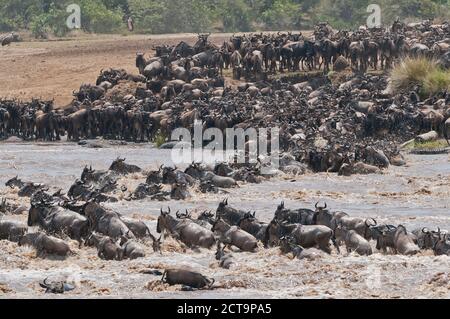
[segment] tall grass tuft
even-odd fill
[[[394,94],[407,92],[412,90],[416,87],[420,88],[419,94],[424,98],[427,98],[446,89],[450,88],[450,71],[441,69],[434,60],[432,60],[422,57],[414,58],[408,57],[392,70],[390,76],[390,89]]]

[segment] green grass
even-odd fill
[[[167,139],[167,138],[159,129],[155,136],[153,140],[153,141],[156,145],[158,148],[165,143],[166,143]]]
[[[435,61],[424,58],[406,58],[397,66],[391,71],[391,77],[390,88],[394,94],[401,93],[407,93],[412,90],[417,86],[420,88],[419,94],[420,94],[422,98],[427,98],[446,89],[450,89],[450,71],[440,69]]]
[[[406,151],[407,150],[418,149],[440,149],[450,147],[445,139],[439,139],[439,140],[423,142],[418,142],[414,141],[405,146]]]

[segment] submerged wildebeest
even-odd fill
[[[126,175],[128,174],[141,172],[142,170],[141,168],[135,165],[127,164],[125,163],[126,159],[117,158],[111,165],[109,169],[109,170],[121,175]]]
[[[107,236],[99,235],[101,234],[92,233],[87,240],[86,243],[87,246],[93,246],[97,248],[97,254],[99,258],[106,260],[117,260],[119,261],[123,259],[123,250],[120,245],[111,238]]]
[[[75,289],[75,287],[74,286],[63,281],[52,282],[48,282],[48,277],[38,284],[43,288],[46,289],[45,293],[62,294],[65,292],[70,291]]]
[[[21,197],[30,197],[35,193],[41,190],[44,191],[48,191],[48,189],[44,184],[40,184],[31,182],[24,182],[18,178],[18,176],[15,177],[7,181],[5,185],[8,187],[13,188],[11,189],[17,188],[19,189],[18,196]]]
[[[42,202],[31,201],[31,207],[28,216],[28,226],[39,226],[48,233],[61,235],[66,234],[71,238],[78,241],[81,245],[82,241],[89,235],[89,222],[87,218],[77,213],[49,203],[41,201]]]
[[[355,230],[358,234],[362,236],[367,240],[371,240],[371,227],[377,225],[376,219],[366,219],[354,217],[350,217],[347,213],[341,212],[331,212],[325,208],[327,208],[326,202],[323,207],[318,206],[318,203],[316,203],[316,210],[313,219],[314,224],[320,225],[324,225],[334,230],[336,229],[338,224],[341,223],[346,229],[351,230]]]
[[[263,241],[268,224],[268,223],[261,222],[257,220],[255,216],[256,214],[255,212],[252,214],[249,212],[244,215],[244,216],[237,225],[243,230],[254,236],[257,240]]]
[[[52,255],[56,255],[65,257],[72,253],[70,246],[66,242],[62,240],[45,234],[41,232],[35,233],[29,233],[24,235],[19,241],[19,246],[27,245],[32,246],[36,249],[38,256]]]
[[[206,288],[211,289],[215,281],[213,278],[208,278],[201,274],[196,272],[184,269],[167,269],[163,274],[161,281],[170,285],[182,285],[198,289]]]
[[[229,269],[234,263],[233,259],[233,255],[229,253],[225,253],[225,246],[219,241],[217,241],[217,250],[215,255],[216,261],[217,259],[219,263],[219,267],[226,269]]]
[[[197,247],[210,248],[215,245],[215,240],[213,232],[199,225],[191,220],[187,218],[179,219],[174,217],[170,215],[170,207],[168,212],[164,212],[161,208],[161,213],[158,218],[157,227],[157,232],[162,233],[166,232],[176,239],[181,241],[189,247]]]
[[[295,238],[290,235],[280,237],[280,249],[283,254],[292,253],[295,258],[300,259],[304,259],[313,260],[324,257],[324,252],[321,250],[314,248],[314,247],[306,249],[301,246],[297,244]]]
[[[275,213],[275,217],[278,221],[292,224],[293,223],[298,223],[304,225],[314,225],[314,216],[315,212],[311,210],[307,209],[302,209],[292,210],[286,209],[283,201],[277,208]]]
[[[84,209],[84,213],[90,224],[91,231],[95,231],[110,237],[114,239],[119,239],[122,235],[132,239],[136,238],[130,230],[126,224],[121,219],[121,215],[111,210],[107,209],[103,207],[97,203],[93,202],[88,202]]]
[[[381,249],[385,252],[389,246],[395,254],[399,253],[405,255],[414,255],[418,253],[420,249],[414,242],[412,235],[408,233],[404,225],[400,225],[394,228],[390,228],[383,230],[382,234],[379,238],[377,244],[377,249]]]
[[[216,233],[220,236],[220,241],[229,246],[235,246],[243,251],[252,252],[256,252],[258,245],[257,240],[254,236],[250,234],[236,226],[232,226],[228,224],[223,220],[219,217],[215,222],[211,230]]]
[[[123,258],[126,259],[131,259],[131,260],[145,257],[145,252],[144,247],[143,247],[137,242],[133,240],[129,240],[129,239],[123,236],[122,236],[120,244],[120,246],[122,250]]]
[[[346,246],[347,253],[354,251],[360,255],[372,255],[372,248],[369,242],[365,238],[360,235],[354,230],[349,230],[340,222],[335,231],[335,235],[337,244],[344,242]]]
[[[27,227],[26,226],[16,222],[3,220],[0,220],[0,240],[8,240],[13,242],[17,242],[25,235],[27,231]]]
[[[329,227],[322,225],[312,225],[290,224],[281,223],[274,219],[269,224],[267,228],[264,240],[264,247],[278,246],[282,237],[289,235],[295,239],[295,243],[305,248],[317,247],[329,254],[331,253],[330,242],[331,240],[339,253],[339,247],[336,243],[333,231]]]

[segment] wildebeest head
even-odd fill
[[[186,167],[185,173],[196,179],[201,179],[203,175],[203,170],[200,165],[201,164],[195,163],[193,162],[187,169]]]
[[[156,171],[150,171],[147,176],[146,183],[149,184],[157,184],[162,183],[162,178],[163,180],[162,173],[163,165],[161,165],[159,169]]]
[[[162,175],[163,183],[166,184],[173,184],[177,182],[177,178],[176,173],[177,168],[175,166],[174,168],[170,167],[164,167],[162,170]]]
[[[277,207],[277,209],[274,215],[275,219],[278,220],[284,220],[284,218],[286,214],[288,211],[289,210],[285,208],[285,204],[283,200]]]
[[[75,287],[63,281],[53,282],[48,282],[48,278],[47,278],[43,280],[45,281],[39,283],[39,284],[42,288],[46,289],[45,293],[62,294],[67,291],[71,291],[71,290],[75,289]]]
[[[313,222],[316,224],[327,225],[331,225],[331,221],[333,217],[333,216],[329,210],[327,210],[327,205],[328,204],[324,203],[324,206],[319,206],[319,202],[318,201],[315,205],[315,213],[313,218]]]
[[[190,196],[190,195],[187,189],[187,185],[183,183],[176,183],[172,185],[171,194],[171,198],[177,200],[184,200]]]
[[[436,231],[430,231],[428,228],[424,227],[426,228],[422,228],[421,233],[422,231],[422,236],[420,236],[418,242],[418,246],[422,249],[432,249],[441,238],[441,231],[439,227]]]
[[[160,233],[164,232],[166,230],[170,232],[176,222],[175,218],[170,215],[171,211],[169,206],[167,213],[166,211],[165,213],[161,207],[160,214],[159,218],[158,216],[157,225],[157,232]]]
[[[37,232],[39,233],[28,233],[23,236],[19,239],[18,244],[20,246],[33,246],[34,244],[37,240],[37,238],[41,236],[41,233]]]
[[[18,187],[19,188],[23,187],[24,185],[24,183],[17,177],[19,176],[14,176],[16,177],[12,178],[5,183],[5,186],[12,188]]]
[[[85,168],[83,170],[81,177],[81,181],[85,182],[91,180],[91,178],[95,170],[92,169],[92,166],[88,168],[86,165]]]

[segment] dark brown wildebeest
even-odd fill
[[[16,222],[1,220],[0,221],[0,240],[8,240],[13,242],[17,242],[26,234],[27,230],[27,226],[25,225],[20,224]]]
[[[62,240],[45,234],[41,232],[36,233],[29,233],[23,236],[19,241],[19,246],[27,245],[32,246],[36,249],[38,256],[52,255],[56,255],[65,257],[72,253],[70,246],[66,242]]]
[[[193,288],[199,289],[206,288],[210,290],[215,281],[213,278],[208,278],[201,274],[196,272],[184,269],[167,269],[163,274],[161,281],[170,285],[182,285],[187,286]]]
[[[228,205],[228,199],[226,199],[220,203],[216,211],[216,217],[222,219],[227,223],[233,226],[237,226],[241,219],[245,216],[246,212],[241,210],[238,210]]]
[[[78,241],[81,245],[83,241],[89,234],[89,222],[87,218],[77,213],[58,206],[53,206],[50,204],[42,201],[38,202],[32,201],[28,216],[28,226],[34,226],[38,225],[48,233],[61,235],[66,234],[71,238]]]
[[[91,231],[95,231],[110,237],[114,239],[118,239],[122,236],[125,236],[131,239],[135,239],[134,235],[127,226],[121,219],[121,215],[111,210],[105,208],[95,202],[87,202],[84,209],[84,213],[90,224]]]
[[[86,243],[87,246],[93,246],[97,248],[97,254],[99,258],[106,260],[117,260],[119,261],[123,259],[123,250],[114,240],[107,236],[103,236],[99,234],[92,233],[87,240]]]
[[[233,245],[237,247],[243,251],[251,252],[255,252],[258,246],[257,239],[252,235],[243,230],[236,226],[231,226],[219,217],[215,222],[211,230],[216,233],[220,236],[220,241],[229,246]]]
[[[164,212],[161,208],[161,213],[158,218],[157,227],[157,232],[162,233],[166,232],[176,239],[181,241],[189,247],[197,247],[210,248],[215,245],[215,240],[213,232],[199,225],[188,218],[178,219],[170,215],[170,207],[168,212]]]
[[[295,243],[305,248],[317,247],[329,254],[331,254],[330,242],[331,240],[339,252],[339,248],[334,239],[334,235],[333,230],[326,226],[320,225],[283,224],[274,219],[271,222],[267,228],[264,240],[264,247],[270,247],[275,245],[279,245],[281,238],[287,235],[291,236],[295,239]]]
[[[257,239],[261,241],[263,241],[268,223],[264,223],[257,220],[255,216],[255,212],[252,214],[249,212],[244,215],[244,216],[240,221],[238,225],[241,229],[247,232],[252,235]]]

